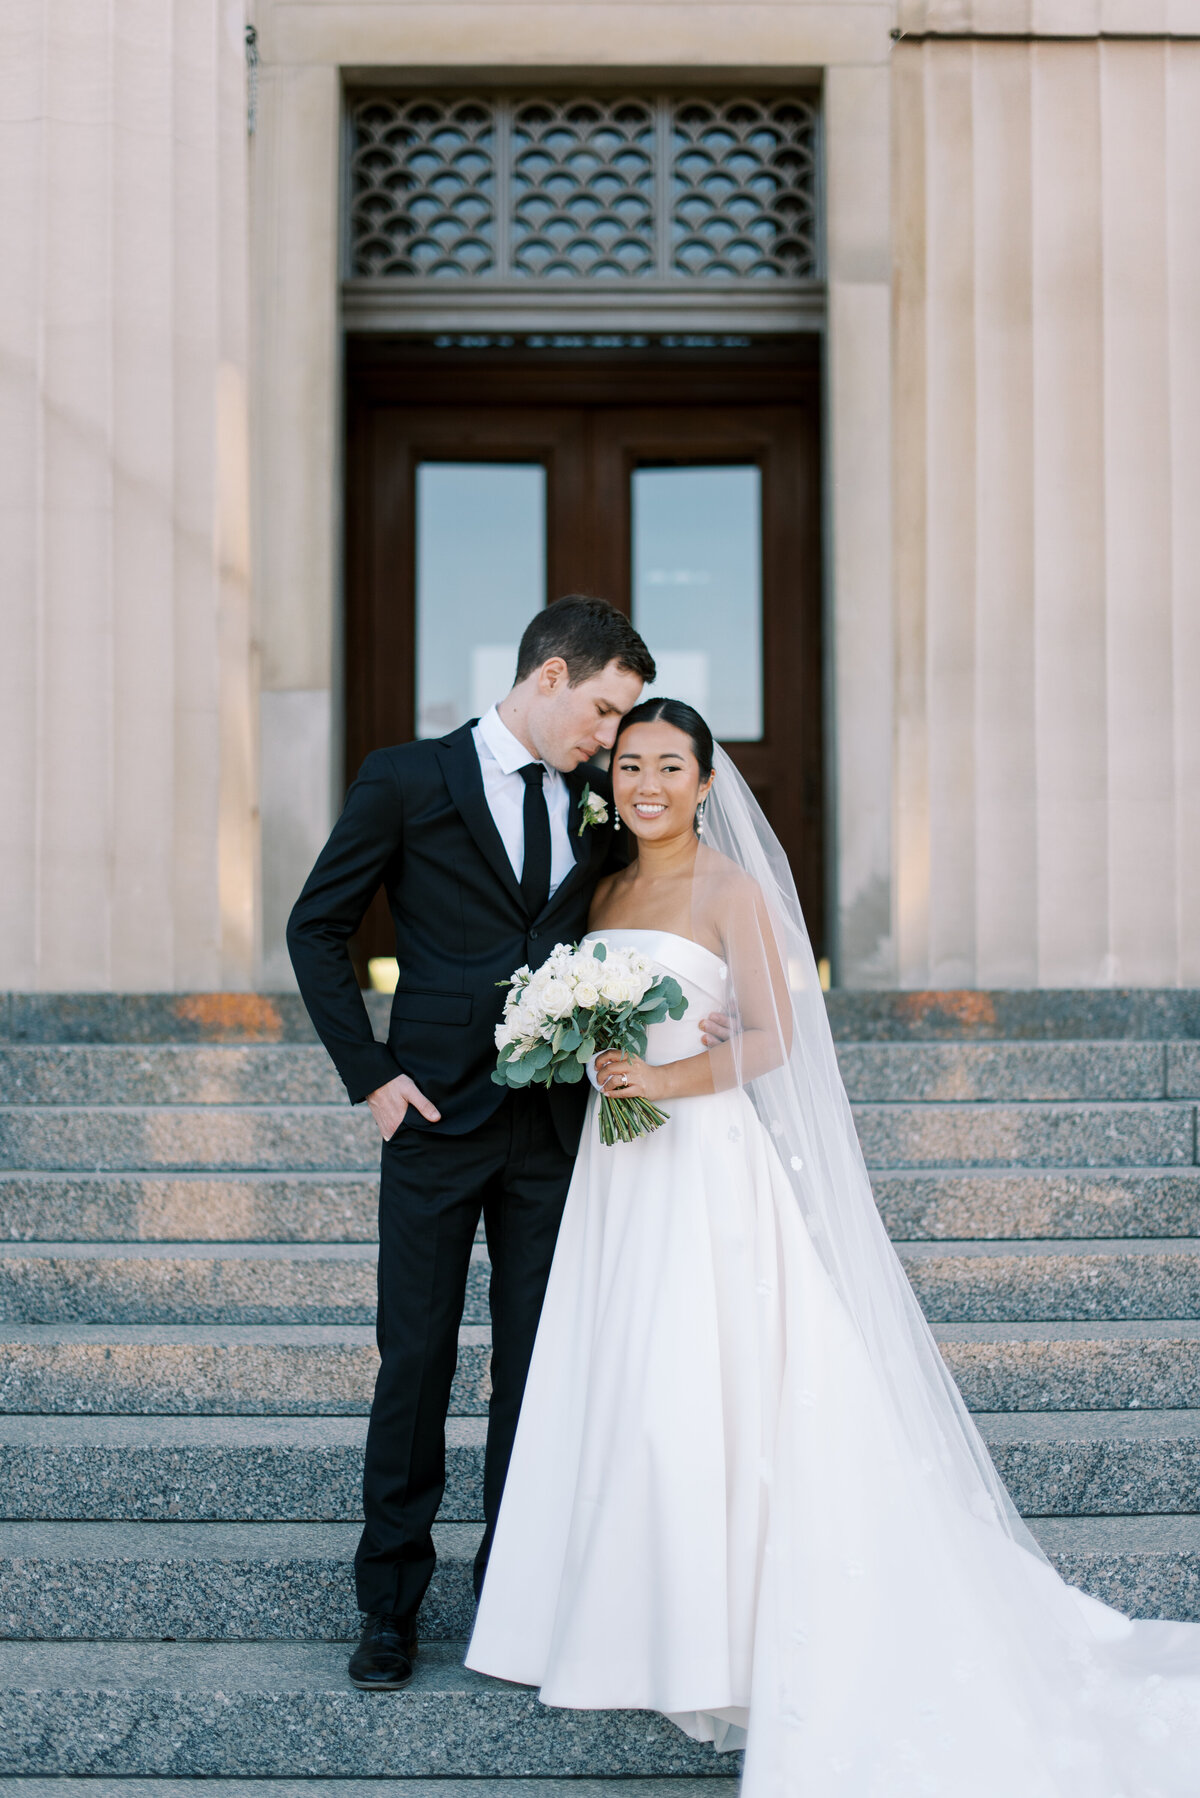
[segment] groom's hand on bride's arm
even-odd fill
[[[713,1012],[700,1021],[699,1027],[702,1042],[706,1048],[713,1048],[729,1040],[740,1027],[735,1015],[723,1012]]]
[[[385,1141],[390,1139],[400,1127],[411,1104],[431,1123],[439,1121],[441,1115],[437,1108],[420,1090],[409,1076],[402,1074],[367,1095],[367,1103]]]

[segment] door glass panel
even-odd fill
[[[640,468],[633,473],[633,621],[656,659],[659,680],[645,692],[686,700],[702,713],[718,740],[758,740],[763,735],[761,561],[761,478],[758,466]]]
[[[487,710],[512,684],[520,635],[532,616],[546,604],[546,471],[541,464],[428,462],[417,466],[416,484],[417,735],[437,737]]]

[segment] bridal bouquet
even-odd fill
[[[671,977],[656,975],[650,962],[633,950],[609,950],[602,941],[580,947],[560,943],[536,974],[522,966],[510,978],[502,1022],[495,1028],[499,1062],[491,1077],[495,1083],[514,1087],[560,1082],[573,1084],[583,1078],[588,1061],[596,1054],[615,1049],[639,1058],[645,1054],[648,1027],[666,1018],[681,1019],[688,1006],[678,982]],[[601,1140],[608,1146],[652,1132],[667,1121],[668,1114],[641,1097],[623,1098],[602,1094],[599,1110]]]

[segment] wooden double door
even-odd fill
[[[442,362],[399,345],[351,343],[348,373],[346,653],[347,777],[375,746],[447,732],[508,690],[519,632],[536,607],[570,591],[601,595],[630,613],[659,664],[658,691],[696,703],[751,786],[788,852],[817,953],[825,952],[819,413],[817,370],[803,358],[722,364],[709,359],[625,364],[506,357]],[[364,925],[363,953],[391,954],[386,916],[378,906]]]

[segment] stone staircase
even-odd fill
[[[125,1795],[243,1792],[365,1793],[365,1782],[405,1779],[406,1798],[520,1780],[530,1798],[590,1790],[691,1798],[734,1769],[652,1715],[550,1712],[525,1692],[465,1673],[458,1661],[471,1618],[470,1563],[478,1537],[488,1344],[486,1248],[476,1246],[456,1379],[437,1575],[424,1610],[418,1679],[403,1695],[357,1694],[344,1679],[345,1644],[357,1629],[350,1564],[358,1532],[361,1444],[373,1380],[375,1133],[369,1115],[351,1110],[294,997],[12,997],[0,1002],[0,1527],[0,1798]],[[1138,1615],[1200,1619],[1200,1168],[1197,1164],[1200,993],[831,994],[831,1016],[881,1210],[949,1361],[1020,1507],[1066,1577]]]

